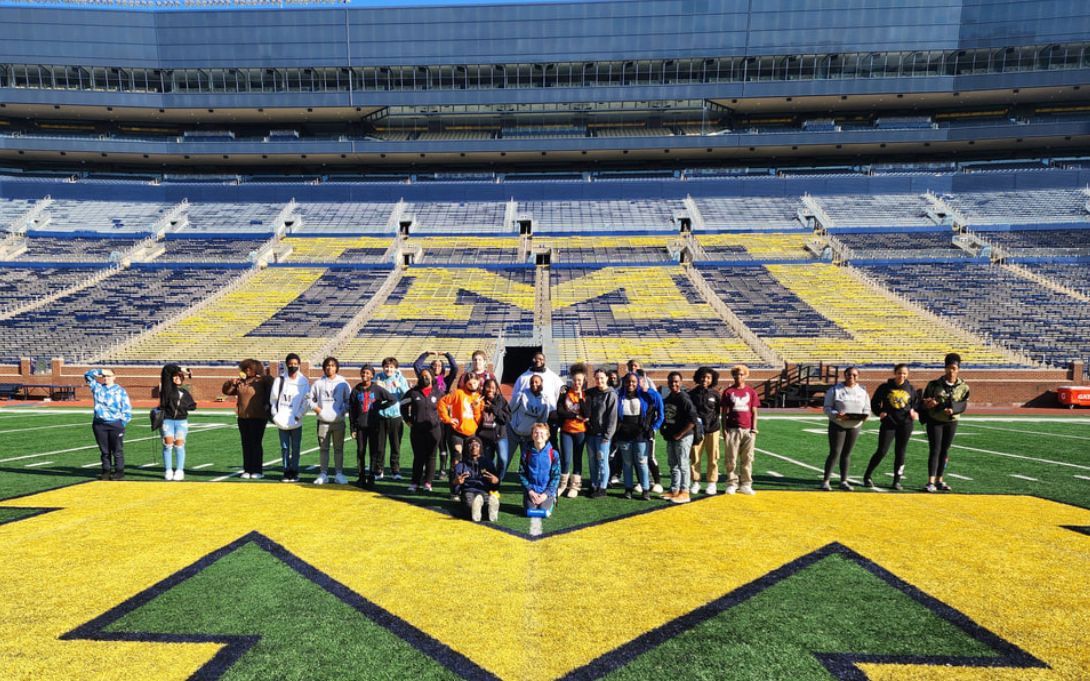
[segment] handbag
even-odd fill
[[[150,410],[149,415],[151,427],[152,430],[161,430],[165,417],[165,413],[163,409],[157,407]]]

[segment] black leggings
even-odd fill
[[[871,478],[886,455],[891,443],[895,443],[894,478],[897,482],[903,477],[907,447],[916,423],[910,419],[900,424],[883,420],[880,425],[877,448],[871,458],[866,471],[865,478]]]
[[[839,457],[839,466],[841,481],[847,481],[851,452],[862,428],[842,428],[830,422],[828,428],[828,435],[830,450],[824,466],[824,480],[828,481],[831,476],[833,467]]]
[[[245,473],[254,474],[262,474],[263,464],[263,437],[268,422],[263,418],[238,418],[237,421],[240,434],[243,453],[243,468]]]
[[[412,484],[417,485],[431,484],[434,474],[436,449],[441,438],[441,432],[438,428],[434,429],[414,428],[410,428],[410,443],[413,451]]]
[[[926,429],[929,447],[928,470],[929,477],[942,479],[948,460],[948,453],[956,433],[958,422],[954,421],[948,423],[936,422],[928,423]]]

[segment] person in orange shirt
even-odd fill
[[[482,419],[483,397],[480,391],[480,379],[475,375],[468,378],[464,387],[458,387],[440,399],[437,408],[440,421],[450,427],[451,469],[461,460],[461,454],[465,440],[475,435]]]
[[[572,498],[577,497],[580,491],[583,456],[586,440],[586,424],[588,420],[586,393],[587,366],[580,363],[570,366],[569,371],[572,383],[562,389],[557,404],[557,416],[560,422],[561,464],[561,473],[558,494]]]

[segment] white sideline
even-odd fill
[[[1073,477],[1077,479],[1090,481],[1090,476],[1074,475]]]
[[[90,445],[66,449],[19,456],[0,459],[0,463],[3,463],[59,454],[98,448],[97,444]],[[201,430],[209,430],[227,427],[227,424],[216,424],[197,424],[190,427],[190,431]],[[130,443],[151,440],[159,440],[159,434],[150,436],[125,440],[126,443]]]
[[[972,481],[973,479],[966,476],[961,475],[952,473],[946,473],[946,476],[957,479],[967,481]]]
[[[782,474],[775,471],[769,470],[767,474],[775,478],[783,478],[786,477]]]
[[[62,428],[67,427],[88,426],[83,422],[70,424],[58,424],[46,426],[42,426],[5,430],[0,430],[0,434],[5,434],[25,432]]]
[[[54,462],[48,461],[44,462],[39,462],[25,465],[24,468],[30,468],[50,465]]]
[[[199,470],[205,468],[210,467],[214,465],[213,463],[207,463],[192,467],[190,470]]]
[[[952,444],[951,448],[961,449],[971,451],[1018,459],[1031,461],[1035,462],[1070,467],[1090,471],[1090,466],[1076,464],[1032,457],[1027,456],[995,451],[960,445]]]
[[[1056,438],[1071,439],[1086,441],[1090,441],[1090,437],[1057,433],[1053,433],[1042,431],[1031,431],[1009,428],[1004,428],[993,426],[983,425],[980,421],[970,422],[969,425],[978,428],[1008,432],[1026,434],[1043,435]]]
[[[1035,478],[1018,474],[1009,474],[1009,477],[1015,478],[1023,480],[1036,482],[1040,482],[1040,480]]]

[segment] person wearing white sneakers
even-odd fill
[[[699,417],[688,393],[682,389],[682,378],[680,372],[674,371],[667,376],[668,393],[663,397],[664,416],[660,432],[666,443],[671,476],[670,490],[662,494],[662,498],[667,499],[673,503],[681,504],[690,502],[691,471],[690,466],[690,455]]]
[[[347,381],[338,374],[339,362],[335,357],[328,357],[323,360],[322,366],[324,375],[313,384],[310,394],[310,406],[318,417],[317,432],[320,455],[320,472],[313,484],[325,484],[328,480],[329,451],[331,444],[334,451],[335,474],[334,481],[338,484],[347,484],[348,480],[343,471],[343,457],[345,433],[346,429],[345,420],[351,390]]]
[[[745,383],[750,371],[745,365],[737,365],[731,369],[733,384],[724,390],[721,398],[722,412],[722,425],[724,433],[725,461],[728,484],[725,491],[728,495],[737,492],[748,495],[755,494],[752,485],[752,470],[757,430],[757,412],[759,404],[759,397],[754,389]]]
[[[309,381],[300,370],[301,358],[295,353],[289,353],[285,359],[285,375],[279,376],[274,380],[270,395],[272,422],[277,428],[282,457],[282,482],[298,482],[299,462],[301,453],[302,421],[308,407]]]
[[[191,394],[182,385],[186,377],[185,370],[175,364],[168,364],[162,369],[159,397],[159,406],[163,419],[160,430],[163,446],[164,476],[167,481],[184,481],[185,445],[188,430],[188,413],[196,409],[197,405]]]
[[[842,382],[838,383],[827,391],[824,400],[824,411],[829,420],[828,431],[829,453],[825,463],[823,479],[820,488],[825,491],[831,490],[830,481],[834,465],[839,461],[840,489],[846,491],[853,490],[848,478],[851,452],[861,430],[863,423],[870,415],[870,399],[868,393],[858,382],[859,371],[853,366],[844,370]]]

